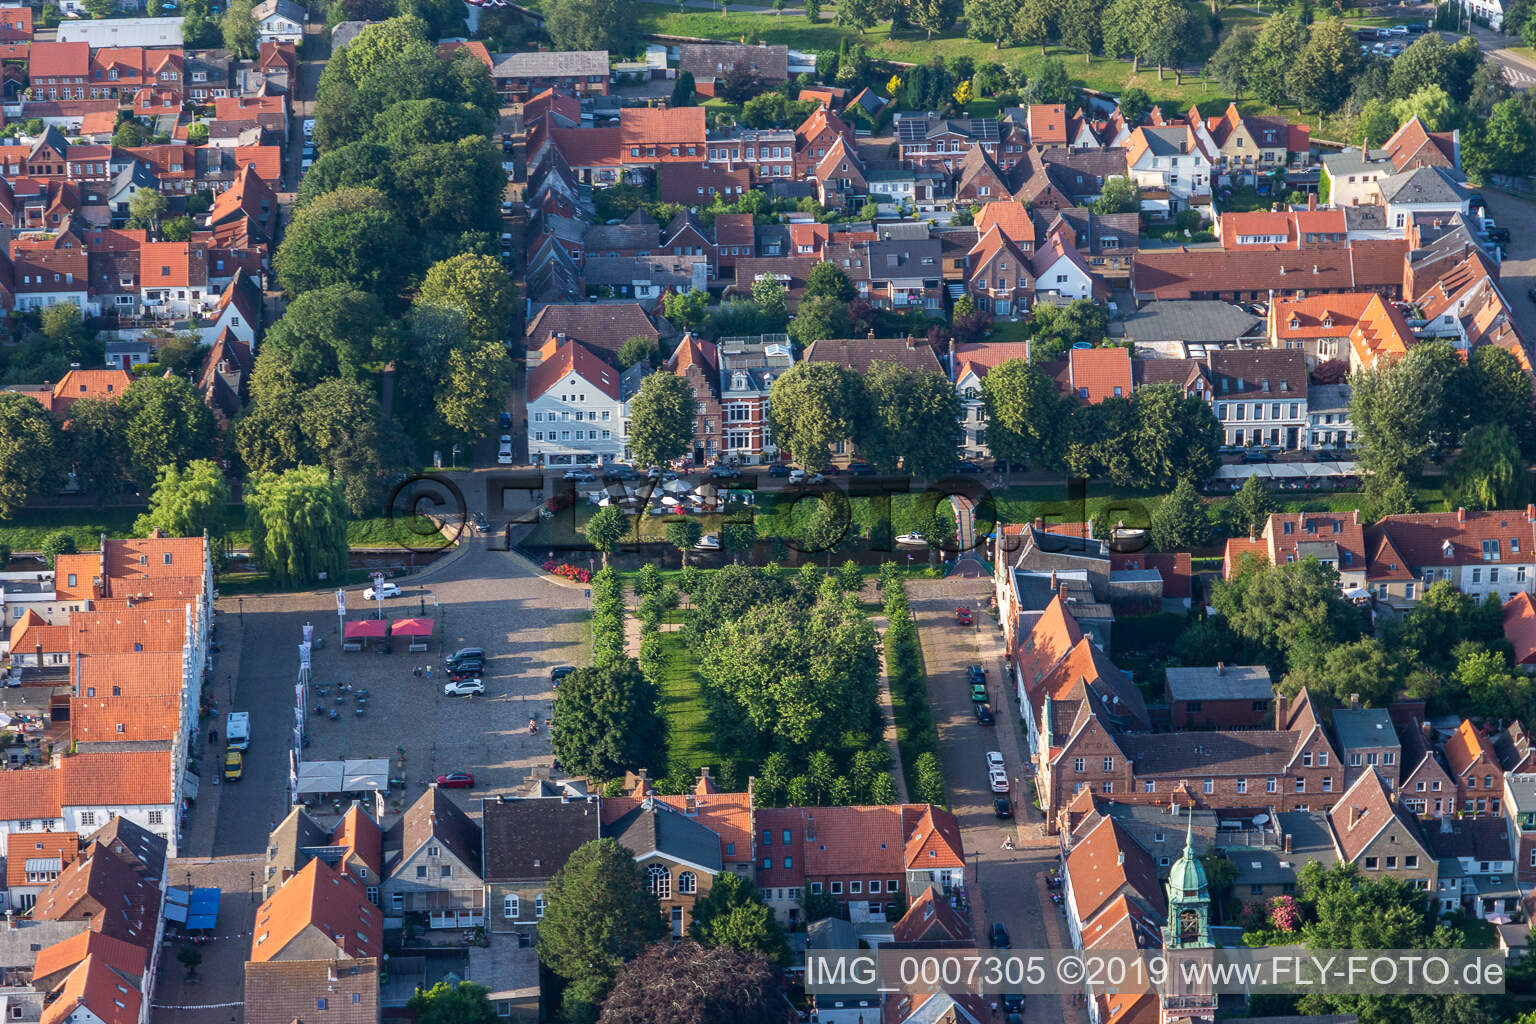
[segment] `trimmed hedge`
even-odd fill
[[[882,592],[885,597],[884,611],[888,622],[885,638],[886,666],[904,772],[910,796],[916,801],[944,806],[947,802],[937,737],[928,696],[926,673],[919,640],[902,583],[900,568],[894,563],[885,563],[880,574]]]

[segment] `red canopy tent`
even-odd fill
[[[360,640],[385,637],[387,632],[387,623],[380,619],[362,619],[346,623],[343,637],[347,640]]]
[[[412,617],[393,621],[390,625],[390,631],[392,635],[417,637],[424,636],[430,637],[434,631],[434,621],[429,618],[420,618]]]

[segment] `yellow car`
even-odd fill
[[[224,776],[227,781],[236,781],[241,778],[243,770],[243,755],[238,751],[231,750],[226,753],[224,772]]]

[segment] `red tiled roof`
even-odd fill
[[[903,852],[905,864],[908,870],[913,871],[935,868],[955,868],[964,866],[964,849],[958,823],[953,815],[946,810],[930,805],[907,805],[902,807],[902,824],[907,836]]]
[[[63,758],[59,765],[61,801],[67,806],[149,806],[170,804],[174,801],[171,756],[169,751],[133,751],[135,752],[81,753]]]
[[[1361,366],[1368,369],[1379,359],[1398,359],[1405,355],[1409,347],[1417,341],[1403,314],[1396,306],[1373,294],[1356,325],[1349,335],[1352,353]]]
[[[662,147],[693,145],[702,150],[706,141],[706,117],[703,107],[677,108],[639,108],[627,107],[620,110],[619,140],[622,157],[628,155],[631,147],[640,147],[643,156],[647,147],[656,147],[658,160],[667,159],[699,160],[703,154],[698,152],[690,156],[684,151],[674,158],[669,153],[663,154]]]
[[[1035,227],[1027,207],[1021,203],[1010,199],[981,204],[976,210],[974,223],[979,235],[983,236],[994,226],[998,227],[1004,236],[1016,243],[1028,243],[1032,246],[1036,238]]]
[[[168,740],[176,735],[179,716],[179,692],[134,697],[74,698],[70,706],[69,736],[74,743],[95,743]]]
[[[53,78],[77,78],[82,85],[89,78],[90,66],[90,46],[84,42],[34,42],[30,48],[29,73],[33,80]]]
[[[1277,339],[1298,339],[1347,336],[1376,293],[1357,292],[1353,293],[1311,295],[1301,298],[1277,296],[1273,306],[1274,334]]]
[[[202,537],[175,538],[159,536],[141,538],[108,538],[102,553],[109,581],[132,581],[129,587],[139,587],[141,579],[168,580],[201,576],[205,569],[206,543]],[[123,596],[121,587],[114,587],[114,596]]]
[[[1515,664],[1520,665],[1536,664],[1536,604],[1529,593],[1521,590],[1503,606],[1503,630],[1505,638],[1513,646]]]
[[[363,890],[348,875],[336,871],[316,858],[288,880],[258,909],[250,957],[252,961],[267,962],[282,958],[284,949],[306,930],[312,928],[336,944],[338,958],[351,959],[379,956],[382,951],[382,911],[369,903]]]
[[[33,12],[29,6],[7,6],[0,8],[0,41],[12,43],[29,41],[33,38],[34,30]]]
[[[583,128],[569,128],[551,127],[550,140],[572,168],[607,166],[616,166],[620,161],[623,134],[619,126],[607,125],[601,127]]]
[[[1067,116],[1065,104],[1035,104],[1028,107],[1026,120],[1030,143],[1037,146],[1064,145],[1068,142],[1067,133]]]
[[[751,188],[751,172],[746,166],[731,168],[668,161],[659,169],[657,187],[660,200],[688,205],[707,205],[713,195],[742,195]]]
[[[968,372],[973,372],[978,377],[985,377],[990,369],[1014,359],[1028,361],[1029,342],[977,342],[958,344],[954,347],[955,378],[958,383]]]
[[[715,220],[715,240],[717,245],[750,246],[754,244],[755,234],[755,223],[751,214],[718,214]]]
[[[145,951],[142,947],[98,932],[86,930],[70,938],[46,947],[38,952],[33,968],[34,979],[47,979],[78,965],[89,957],[97,957],[123,971],[139,974],[145,965]]]
[[[1197,293],[1273,290],[1288,293],[1303,290],[1363,291],[1401,288],[1407,239],[1360,241],[1299,251],[1274,249],[1204,250],[1176,249],[1138,252],[1132,265],[1132,284],[1138,296],[1165,299],[1188,298]]]
[[[377,822],[363,811],[359,805],[353,804],[334,828],[331,840],[333,845],[348,849],[369,868],[375,877],[383,877],[382,833]]]
[[[1052,597],[1014,654],[1018,667],[1018,672],[1027,688],[1037,685],[1084,639],[1080,627],[1058,594]]]
[[[1457,729],[1445,742],[1442,749],[1448,766],[1452,774],[1459,776],[1480,762],[1498,763],[1491,746],[1476,727],[1468,719],[1463,719]]]
[[[585,345],[575,340],[567,340],[556,348],[554,354],[529,371],[527,385],[529,398],[542,396],[554,387],[568,374],[574,373],[600,390],[611,399],[619,400],[619,371]]]
[[[1128,349],[1115,347],[1069,350],[1070,384],[1074,395],[1089,404],[1095,404],[1109,397],[1129,397],[1132,389],[1132,370]]]
[[[70,864],[78,856],[80,845],[78,832],[12,832],[6,838],[6,885],[11,887],[40,884],[27,881],[27,860],[60,858],[61,867]]]
[[[489,69],[494,66],[494,62],[485,44],[478,40],[457,40],[439,43],[436,48],[436,56],[449,61],[461,50],[466,50]]]
[[[284,97],[279,95],[267,96],[242,96],[218,97],[214,98],[215,114],[217,120],[247,120],[256,118],[259,114],[273,114],[280,115],[285,113]]]
[[[1162,900],[1155,862],[1152,858],[1115,819],[1106,817],[1066,855],[1066,868],[1070,881],[1070,894],[1078,921],[1087,922],[1108,906],[1115,896],[1129,890],[1155,909],[1161,909]]]
[[[1427,567],[1447,567],[1488,561],[1494,564],[1528,562],[1530,554],[1536,547],[1536,519],[1526,509],[1516,510],[1466,511],[1446,513],[1424,513],[1383,517],[1372,528],[1372,533],[1385,532],[1415,572]],[[1483,554],[1485,542],[1488,546],[1488,555]]]
[[[242,167],[253,164],[256,174],[270,186],[275,186],[279,183],[282,172],[282,147],[275,145],[257,145],[255,146],[237,146],[234,150],[236,165]]]
[[[137,1024],[143,996],[136,978],[144,972],[142,960],[130,970],[115,968],[105,959],[93,955],[88,957],[72,971],[55,993],[55,998],[42,1011],[39,1024],[59,1024],[74,1019],[89,1019],[107,1024]],[[90,1016],[78,1012],[83,1008]]]

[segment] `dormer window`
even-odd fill
[[[1331,316],[1325,316],[1322,322],[1322,326],[1326,328],[1330,328],[1334,325]]]

